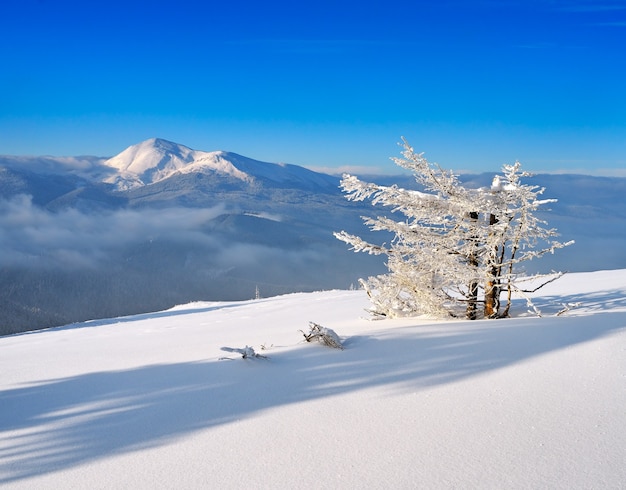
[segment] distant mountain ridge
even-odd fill
[[[201,173],[238,180],[247,184],[263,181],[282,185],[286,183],[290,185],[310,187],[316,185],[322,187],[337,186],[337,179],[296,165],[263,162],[226,151],[206,151],[194,150],[186,146],[159,138],[153,138],[127,148],[119,154],[103,162],[103,165],[114,169],[114,173],[103,180],[114,185],[119,190],[127,190],[159,182],[178,174]]]
[[[0,156],[0,167],[24,174],[66,175],[70,174],[91,184],[111,184],[115,191],[126,191],[160,182],[174,176],[195,173],[205,174],[228,180],[234,179],[249,185],[262,182],[275,186],[283,187],[287,186],[304,187],[312,190],[329,189],[337,190],[338,177],[312,171],[298,165],[263,162],[231,152],[223,151],[207,151],[195,150],[183,145],[160,138],[151,138],[129,147],[111,158],[86,156],[80,157],[26,157]]]

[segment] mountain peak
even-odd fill
[[[225,175],[249,182],[254,179],[246,173],[236,168],[227,156],[229,154],[221,151],[209,152],[195,150],[183,145],[160,138],[151,138],[129,147],[117,155],[105,161],[105,165],[116,170],[115,174],[107,178],[106,182],[115,184],[119,190],[125,190],[162,181],[176,173],[203,172],[210,172]]]
[[[114,170],[114,174],[107,178],[106,182],[115,184],[119,190],[126,190],[162,181],[174,175],[196,172],[236,179],[248,183],[259,180],[280,187],[294,185],[299,188],[337,189],[336,179],[324,174],[320,174],[296,165],[269,163],[259,161],[233,153],[222,151],[209,152],[196,150],[161,138],[152,138],[127,148],[119,154],[104,162],[106,166]]]
[[[161,169],[171,163],[182,165],[192,160],[193,149],[159,138],[152,138],[126,148],[126,149],[119,154],[111,158],[104,163],[107,165],[116,168],[121,171],[128,171],[139,175],[150,169],[157,168]]]

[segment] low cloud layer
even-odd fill
[[[361,275],[383,272],[382,261],[354,254],[332,237],[332,232],[311,223],[283,222],[279,216],[235,211],[222,205],[206,208],[129,208],[92,212],[68,208],[53,212],[36,205],[29,195],[19,195],[0,200],[0,334],[65,324],[77,321],[165,309],[177,304],[198,300],[232,300],[253,298],[257,287],[263,297],[297,291],[348,287]]]
[[[161,210],[150,209],[142,210],[126,209],[89,214],[73,209],[67,209],[54,213],[34,205],[30,196],[20,195],[8,200],[0,200],[0,266],[31,266],[96,267],[109,256],[110,252],[134,243],[141,243],[157,239],[199,245],[215,245],[210,237],[200,231],[202,226],[224,212],[224,205],[206,209],[172,208]]]

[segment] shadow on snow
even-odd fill
[[[378,331],[375,337],[357,336],[347,339],[345,351],[341,351],[305,344],[295,349],[269,351],[270,360],[205,361],[163,365],[150,365],[128,370],[92,373],[25,386],[0,393],[0,484],[61,470],[99,458],[161,445],[196,431],[250,417],[267,408],[352,392],[363,388],[390,385],[399,391],[417,392],[421,389],[459,380],[510,365],[535,356],[602,337],[626,326],[625,313],[594,313],[593,323],[583,316],[548,318],[524,321],[453,323],[448,332],[444,326],[435,330],[410,327]],[[612,297],[612,302],[626,306],[626,298]]]

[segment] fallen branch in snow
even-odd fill
[[[333,330],[322,326],[313,322],[309,322],[310,330],[308,334],[301,330],[299,330],[303,335],[306,341],[309,342],[316,341],[326,346],[343,350],[343,346],[339,337]]]
[[[255,358],[268,359],[268,357],[260,354],[256,353],[252,347],[246,345],[246,348],[241,348],[221,347],[221,351],[234,352],[241,354],[243,359]],[[218,360],[233,360],[233,358],[223,357]]]
[[[558,312],[557,312],[556,316],[559,316],[568,312],[572,309],[576,308],[581,306],[583,304],[581,302],[578,302],[574,303],[564,303],[562,304],[563,308]]]

